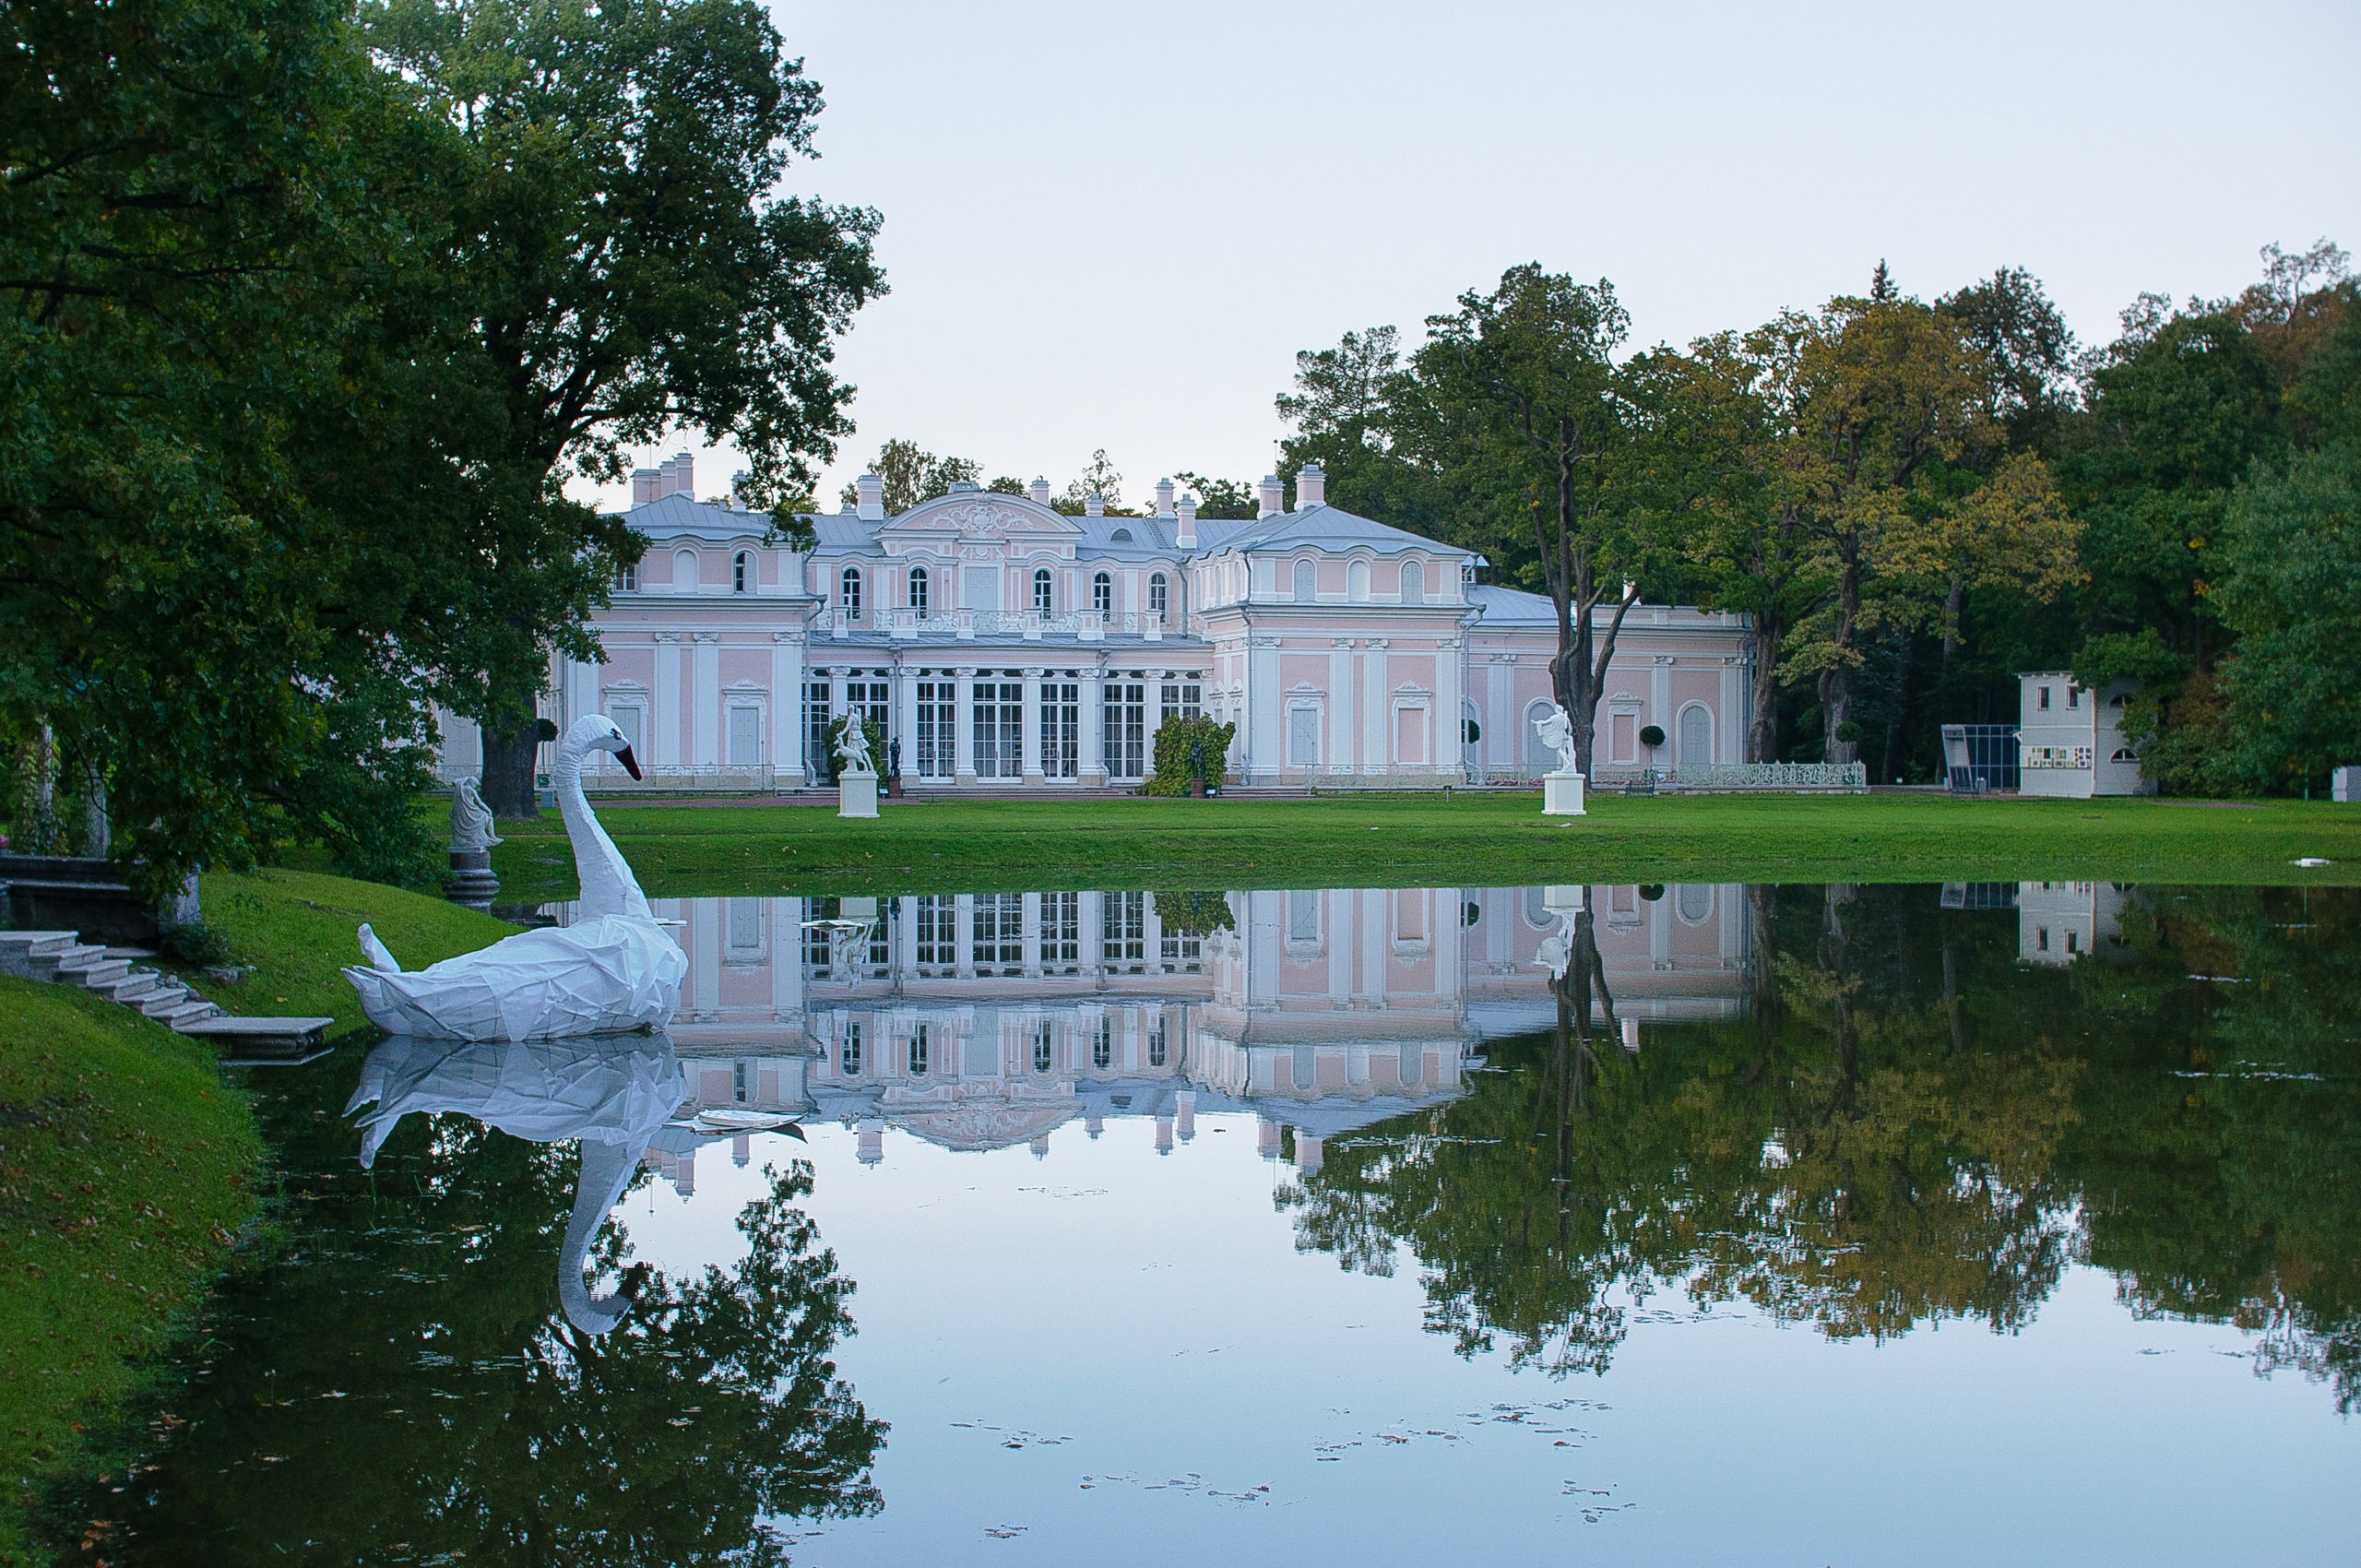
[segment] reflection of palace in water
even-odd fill
[[[1317,1165],[1322,1139],[1456,1096],[1488,1040],[1554,1028],[1557,1014],[1545,947],[1586,897],[1625,1046],[1638,1049],[1645,1022],[1735,1016],[1747,993],[1749,924],[1742,885],[1274,891],[1227,895],[1228,928],[1217,925],[1222,895],[1193,895],[1193,921],[1150,893],[1064,892],[922,896],[879,899],[765,897],[653,900],[691,958],[671,1034],[686,1067],[693,1106],[821,1113],[860,1127],[861,1158],[880,1159],[888,1123],[949,1148],[1046,1147],[1051,1130],[1076,1119],[1096,1138],[1109,1117],[1153,1117],[1160,1153],[1191,1140],[1198,1114],[1252,1111],[1264,1152],[1275,1158],[1291,1136],[1298,1161]],[[649,1157],[675,1182],[694,1181],[693,1154],[658,1147]]]

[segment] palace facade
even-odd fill
[[[813,520],[818,543],[804,552],[765,542],[768,517],[694,500],[687,455],[638,476],[627,520],[647,549],[594,619],[606,662],[556,661],[545,711],[562,728],[586,712],[607,712],[632,740],[647,778],[638,787],[607,760],[599,790],[799,790],[825,782],[826,726],[848,711],[874,719],[908,785],[1066,791],[1134,787],[1153,767],[1153,734],[1167,716],[1201,713],[1238,725],[1226,772],[1244,785],[1425,787],[1534,778],[1556,764],[1534,727],[1549,707],[1554,612],[1546,598],[1475,582],[1479,559],[1464,551],[1327,506],[1316,465],[1299,476],[1297,510],[1282,512],[1280,481],[1262,481],[1263,514],[1252,521],[1200,519],[1193,499],[1160,482],[1155,516],[1061,515],[1039,479],[1026,496],[960,487],[889,517],[876,475],[860,480],[858,505]],[[1750,687],[1744,616],[1643,604],[1627,615],[1599,713],[1599,775],[1743,760]],[[471,723],[444,719],[444,777],[475,774],[481,746]]]

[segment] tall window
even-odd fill
[[[1078,892],[1041,894],[1041,964],[1046,972],[1073,974],[1080,963],[1081,930]]]
[[[1041,687],[1041,730],[1042,766],[1045,777],[1056,778],[1078,778],[1080,685],[1073,681],[1047,681]]]
[[[752,557],[749,552],[740,551],[734,555],[732,564],[732,592],[744,593],[749,590],[752,569]]]
[[[891,686],[887,679],[850,680],[847,684],[847,711],[859,715],[874,725],[882,742],[891,736]],[[888,761],[883,754],[872,758],[872,766],[882,770]]]
[[[911,1075],[922,1075],[928,1073],[930,1064],[930,1027],[923,1023],[916,1025],[908,1048],[908,1068]]]
[[[1046,616],[1053,612],[1053,582],[1051,573],[1046,567],[1035,570],[1032,581],[1032,600],[1034,611]]]
[[[813,975],[825,975],[830,968],[833,955],[829,931],[825,925],[814,923],[801,927],[803,963]],[[804,902],[805,918],[813,923],[839,918],[840,901],[834,898],[811,898]]]
[[[1109,1021],[1103,1016],[1093,1044],[1092,1054],[1093,1066],[1102,1072],[1111,1067],[1113,1058],[1111,1030]]]
[[[1102,571],[1094,575],[1092,581],[1092,595],[1093,610],[1102,616],[1110,615],[1113,610],[1113,591],[1111,578],[1108,573]]]
[[[1145,959],[1145,893],[1133,892],[1103,894],[1102,962],[1111,968],[1125,968],[1135,973]]]
[[[1144,681],[1109,680],[1103,688],[1104,738],[1104,767],[1111,777],[1125,778],[1145,778],[1146,729]]]
[[[1406,603],[1422,602],[1425,595],[1425,570],[1422,563],[1414,560],[1404,562],[1401,570],[1401,600]]]
[[[859,1021],[847,1022],[840,1048],[840,1065],[842,1075],[848,1078],[860,1076],[862,1069],[863,1049],[863,1027]]]
[[[920,896],[915,899],[915,962],[921,976],[938,977],[954,971],[957,963],[955,897],[946,895]]]
[[[828,760],[829,725],[833,716],[831,709],[832,699],[830,684],[825,678],[806,682],[804,707],[807,757],[814,776],[825,779],[829,775]]]
[[[978,680],[973,685],[974,763],[978,778],[1014,778],[1021,776],[1022,686],[1018,682]]]
[[[1148,589],[1148,610],[1159,624],[1166,619],[1169,604],[1169,585],[1167,576],[1161,572],[1151,575]]]
[[[923,618],[929,614],[929,578],[925,567],[912,567],[908,576],[908,607],[918,616]]]
[[[979,975],[1000,973],[1013,976],[1022,972],[1022,894],[976,895],[971,914],[971,959]]]
[[[1293,599],[1299,602],[1308,602],[1316,599],[1316,566],[1311,559],[1299,559],[1293,564]]]
[[[1160,1069],[1168,1063],[1168,1046],[1165,1019],[1159,1015],[1152,1025],[1148,1039],[1148,1066]]]
[[[862,611],[862,592],[861,576],[858,568],[847,567],[842,573],[840,580],[840,601],[848,621],[860,621]]]
[[[1053,1062],[1051,1026],[1047,1021],[1035,1024],[1032,1037],[1031,1056],[1033,1070],[1038,1074],[1046,1074],[1050,1071]]]
[[[1159,723],[1176,716],[1191,719],[1200,718],[1202,709],[1202,685],[1194,676],[1185,679],[1167,681],[1160,685]]]
[[[954,775],[955,761],[956,689],[954,681],[919,681],[916,686],[916,766],[920,778],[947,778]]]

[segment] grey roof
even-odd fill
[[[1489,585],[1476,585],[1467,589],[1468,598],[1478,612],[1478,625],[1485,628],[1535,626],[1554,628],[1557,624],[1555,606],[1549,598],[1522,590]]]
[[[1468,552],[1331,506],[1322,505],[1294,512],[1275,514],[1243,526],[1221,541],[1217,548],[1231,550],[1278,550],[1300,543],[1332,548],[1363,546],[1387,553],[1418,550],[1465,557]]]
[[[633,529],[656,540],[686,537],[722,538],[744,535],[761,536],[771,529],[774,521],[768,513],[742,511],[729,505],[699,502],[685,494],[675,494],[630,508],[624,515]]]

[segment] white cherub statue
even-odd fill
[[[1559,773],[1571,774],[1578,771],[1572,725],[1565,708],[1554,703],[1548,714],[1536,721],[1536,729],[1544,743],[1557,750],[1560,754]]]
[[[863,723],[859,714],[846,714],[837,722],[837,735],[842,774],[856,777],[875,777],[875,772]]]
[[[492,831],[494,821],[493,814],[481,798],[477,779],[462,777],[455,785],[452,808],[449,849],[454,852],[481,853],[503,840]]]

